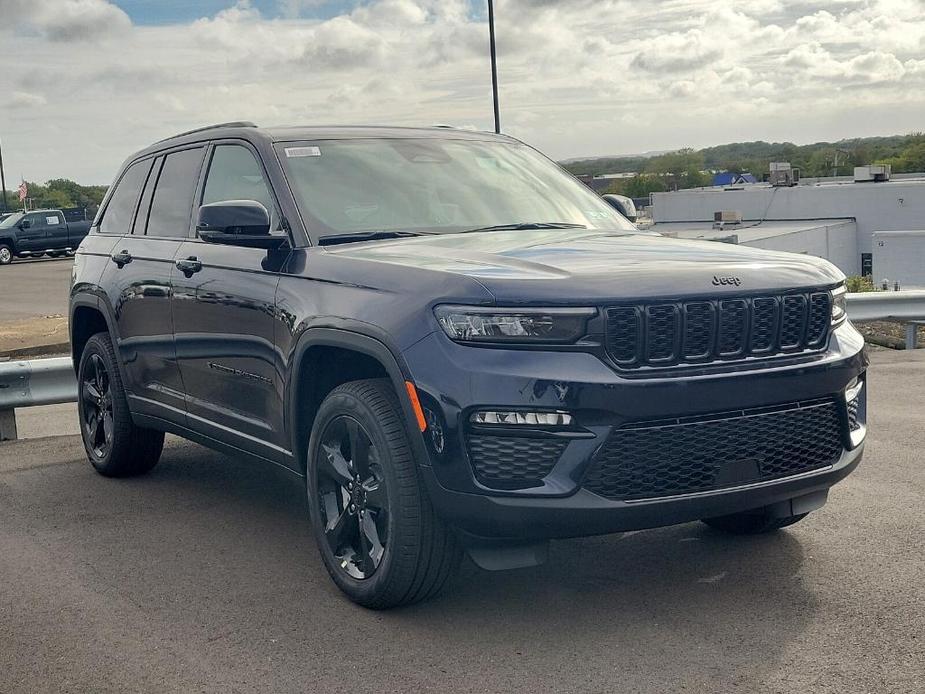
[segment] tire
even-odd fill
[[[306,483],[312,529],[324,564],[334,582],[353,602],[371,609],[385,609],[425,600],[439,593],[458,566],[463,554],[454,535],[436,515],[418,473],[417,466],[405,428],[400,403],[388,379],[371,379],[346,383],[333,390],[322,403],[315,418],[308,449]]]
[[[12,262],[13,258],[13,250],[9,245],[5,244],[0,244],[0,265],[8,265]]]
[[[132,420],[111,339],[107,333],[97,333],[89,339],[80,357],[78,372],[78,411],[82,438],[88,458],[98,473],[108,477],[127,477],[147,473],[158,463],[163,447],[165,433],[136,426]]]
[[[742,535],[754,535],[770,533],[799,522],[809,514],[807,513],[786,517],[773,517],[760,509],[756,512],[745,512],[712,518],[704,519],[704,523],[712,528],[731,534]]]

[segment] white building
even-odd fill
[[[774,187],[764,184],[697,189],[652,194],[653,230],[685,238],[720,238],[745,245],[806,253],[827,258],[850,276],[870,272],[876,281],[886,278],[905,287],[925,287],[925,177],[877,182],[838,181],[788,187]],[[741,212],[741,224],[724,224],[722,229],[713,229],[714,214],[721,211]],[[881,232],[919,232],[889,237]]]

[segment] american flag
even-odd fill
[[[27,185],[25,181],[22,181],[18,189],[18,194],[20,202],[23,202],[26,198],[28,193],[28,189]]]

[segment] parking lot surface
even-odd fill
[[[855,474],[834,489],[827,506],[790,530],[759,538],[729,538],[696,523],[650,531],[554,543],[548,565],[495,575],[466,566],[447,595],[427,603],[385,613],[369,612],[346,601],[327,578],[307,527],[300,483],[268,467],[256,467],[173,438],[153,474],[133,480],[107,480],[93,473],[75,436],[0,444],[0,692],[92,691],[323,692],[925,692],[925,402],[925,352],[876,352],[870,378],[871,431],[865,460]]]
[[[0,267],[0,323],[11,320],[67,313],[73,260],[69,258],[41,258],[32,260],[15,260],[9,265]]]

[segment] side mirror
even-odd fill
[[[285,243],[287,237],[270,235],[270,222],[268,210],[259,202],[252,200],[228,200],[202,205],[199,209],[197,229],[200,238],[209,243],[267,249],[277,249]]]
[[[636,223],[638,216],[637,211],[631,198],[625,196],[613,194],[607,194],[602,196],[604,200],[631,222]]]
[[[23,230],[31,228],[32,224],[33,223],[29,220],[22,220],[18,225],[19,228]]]

